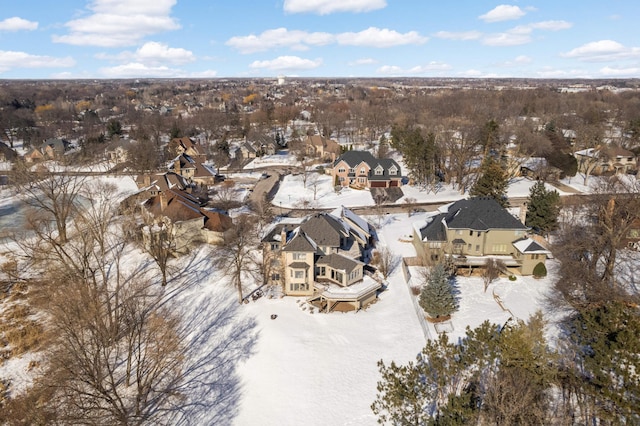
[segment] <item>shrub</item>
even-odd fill
[[[541,278],[546,277],[547,273],[547,270],[544,264],[545,263],[540,262],[535,266],[533,270],[533,274],[534,278]]]
[[[518,278],[514,275],[510,275],[509,278],[510,281],[516,281],[517,279]]]

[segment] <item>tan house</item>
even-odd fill
[[[495,200],[488,198],[473,198],[455,202],[443,208],[441,212],[429,218],[426,223],[419,223],[414,226],[413,242],[418,256],[431,262],[438,262],[447,257],[452,259],[459,268],[482,268],[489,257],[502,260],[510,272],[522,275],[531,275],[535,266],[539,263],[544,263],[550,252],[540,244],[528,237],[529,228],[503,208]]]
[[[369,151],[348,151],[334,161],[332,168],[332,175],[336,186],[352,186],[364,188],[367,187],[398,187],[402,185],[402,177],[400,167],[396,161],[392,159],[381,159],[375,158]]]
[[[578,163],[578,172],[598,175],[611,173],[614,174],[625,174],[637,170],[637,160],[634,153],[618,146],[605,146],[603,147],[590,148],[573,153]]]
[[[214,169],[204,163],[197,157],[192,157],[185,153],[183,153],[176,157],[173,161],[169,168],[169,170],[178,174],[189,181],[192,182],[203,185],[213,185],[216,181],[216,173]]]
[[[188,137],[183,137],[179,138],[173,138],[169,143],[169,148],[170,152],[174,152],[178,154],[185,154],[190,157],[200,161],[205,161],[206,157],[204,151],[200,145],[192,139]]]
[[[225,233],[230,230],[233,225],[232,219],[224,213],[204,208],[196,198],[186,192],[175,189],[168,189],[145,201],[143,211],[154,216],[160,222],[170,225],[176,253],[186,253],[193,244],[203,243],[214,244],[221,244],[224,240]]]
[[[335,141],[319,135],[308,135],[303,141],[304,150],[307,155],[321,158],[322,159],[334,161],[341,153],[341,146]]]
[[[269,269],[267,272],[269,284],[281,286],[283,293],[288,296],[306,297],[307,301],[326,313],[336,310],[358,310],[375,300],[382,284],[365,273],[365,261],[368,257],[368,252],[373,242],[373,230],[368,223],[346,208],[341,208],[331,213],[321,213],[305,218],[301,223],[279,223],[263,239],[264,260]]]

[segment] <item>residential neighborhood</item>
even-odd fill
[[[576,332],[575,321],[611,328],[590,318],[606,306],[635,325],[639,300],[633,273],[640,261],[640,185],[637,180],[638,126],[635,116],[610,112],[629,99],[597,84],[585,92],[566,92],[558,81],[541,81],[535,89],[522,87],[523,82],[435,80],[285,80],[262,79],[98,82],[82,87],[66,81],[41,84],[79,94],[60,110],[57,122],[48,119],[57,105],[43,88],[37,102],[52,106],[37,111],[11,84],[2,83],[0,165],[0,320],[0,405],[12,416],[24,416],[23,406],[41,393],[54,395],[41,416],[68,416],[48,409],[67,404],[67,397],[90,393],[77,407],[86,418],[100,393],[86,383],[110,383],[108,393],[120,396],[128,408],[147,398],[157,398],[162,409],[150,406],[147,425],[169,406],[171,424],[242,424],[397,424],[388,417],[397,390],[387,382],[396,375],[409,383],[427,365],[442,366],[440,354],[456,353],[449,374],[469,382],[479,361],[502,365],[489,382],[464,384],[504,392],[493,384],[503,373],[532,379],[542,367],[550,369],[544,377],[561,377],[560,369],[582,360],[577,342],[591,337]],[[550,379],[534,391],[583,419],[588,416],[558,391],[566,384]],[[511,359],[530,345],[533,353],[544,346],[544,364],[524,367]],[[584,380],[583,371],[571,371],[583,398],[592,397],[595,388],[619,386]],[[491,360],[463,358],[476,344],[492,347]],[[597,94],[608,100],[595,125],[590,96]],[[215,390],[223,388],[233,400],[233,414],[225,411]],[[156,387],[144,388],[135,371],[163,371],[149,378]],[[59,393],[49,377],[62,377],[70,393]],[[319,404],[335,407],[326,418],[314,416]],[[480,410],[472,414],[491,424],[493,414]],[[619,342],[628,362],[636,362],[635,353]],[[480,98],[489,115],[468,107]],[[112,94],[110,103],[92,95],[94,90]],[[518,105],[517,113],[502,113],[504,103]],[[312,397],[300,402],[288,398],[308,391]],[[635,386],[622,372],[614,372],[624,385]],[[442,401],[433,402],[442,414],[451,408]],[[563,346],[565,333],[571,334],[571,352]],[[73,366],[73,374],[56,362],[57,358]],[[421,409],[419,415],[432,420],[436,414]],[[615,395],[597,398],[622,404]],[[618,416],[638,416],[633,407]],[[494,393],[481,395],[489,405]],[[561,101],[572,114],[556,108]],[[556,415],[548,407],[546,421]]]

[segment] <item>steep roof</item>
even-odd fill
[[[316,263],[319,265],[327,265],[334,269],[341,270],[345,271],[347,274],[351,272],[355,269],[363,264],[363,263],[343,255],[342,254],[332,253],[332,254],[321,256]]]
[[[434,216],[424,227],[420,229],[420,233],[422,240],[435,241],[446,241],[446,229],[461,229],[477,231],[486,231],[494,229],[513,230],[525,230],[529,229],[494,200],[490,198],[472,198],[454,202],[449,206],[447,211]]]
[[[486,231],[492,229],[504,229],[523,230],[530,229],[498,204],[494,199],[482,197],[462,200],[457,201],[450,206],[448,211],[444,220],[448,229],[468,229],[478,231]]]
[[[315,253],[317,250],[317,246],[299,227],[294,232],[292,238],[288,241],[282,251],[293,252],[311,252]]]
[[[319,246],[325,246],[340,247],[341,236],[349,236],[343,225],[334,217],[326,213],[320,213],[312,216],[303,222],[300,226],[303,231]]]
[[[369,151],[347,151],[334,161],[333,166],[338,165],[340,161],[346,162],[350,168],[354,168],[363,162],[369,165],[370,169],[368,176],[368,180],[388,180],[392,178],[401,178],[401,168],[395,160],[386,158],[379,159],[374,157]],[[389,169],[393,167],[397,168],[397,172],[394,176],[389,174]],[[374,171],[378,166],[382,167],[382,174],[376,175]]]
[[[524,254],[548,254],[551,252],[545,248],[532,239],[530,238],[524,238],[513,243],[514,247],[520,252]]]

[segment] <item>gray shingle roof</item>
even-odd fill
[[[352,271],[362,263],[347,257],[340,254],[333,253],[328,255],[322,256],[316,261],[317,265],[327,265],[335,269],[344,271],[349,274]]]
[[[369,151],[347,151],[338,158],[333,164],[334,168],[340,161],[345,161],[349,166],[350,168],[354,168],[363,162],[367,163],[371,169],[368,175],[368,179],[375,181],[377,180],[384,181],[391,179],[401,179],[401,168],[395,160],[385,158],[381,159],[375,158]],[[380,165],[384,172],[380,175],[375,175],[375,168]],[[393,166],[395,166],[397,170],[397,174],[393,175],[389,175],[389,169]]]
[[[520,230],[525,230],[529,229],[494,200],[490,198],[472,198],[470,199],[460,200],[450,205],[447,213],[443,213],[436,216],[424,227],[420,229],[420,233],[423,240],[426,238],[431,241],[446,241],[446,231],[443,220],[449,229],[461,229],[477,231],[487,231],[493,229]]]
[[[504,229],[525,230],[530,229],[498,204],[494,199],[488,198],[472,198],[458,201],[450,206],[445,220],[449,229],[468,229],[476,231],[484,231],[492,229]]]
[[[322,246],[340,247],[340,238],[347,235],[345,230],[341,223],[329,214],[321,213],[308,218],[300,227],[317,245]]]
[[[282,250],[288,252],[310,252],[315,253],[318,247],[311,242],[308,237],[303,231],[299,230],[294,236],[290,239]]]

